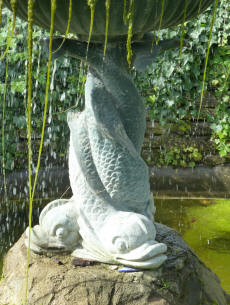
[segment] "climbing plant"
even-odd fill
[[[185,42],[183,46],[183,51],[180,58],[180,50],[171,50],[166,52],[164,56],[158,57],[145,74],[140,74],[136,73],[136,81],[143,95],[146,99],[148,112],[153,120],[159,120],[162,125],[172,121],[175,122],[186,118],[196,120],[198,113],[198,105],[201,92],[204,66],[206,56],[206,52],[209,34],[209,29],[212,17],[213,8],[211,6],[206,12],[197,18],[186,23],[184,27],[184,38]],[[229,45],[230,27],[230,1],[224,0],[219,2],[211,40],[210,59],[214,58],[216,51],[220,46]],[[160,39],[164,39],[176,37],[180,37],[180,28],[176,27],[165,30],[159,32]],[[208,63],[208,70],[212,69],[212,64]],[[207,81],[204,88],[207,89]],[[201,120],[203,114],[201,108]],[[211,78],[207,79],[210,83]],[[197,99],[198,103],[194,103]]]
[[[34,36],[33,15],[34,0],[28,0],[28,27],[26,40],[18,29],[26,26],[21,22],[15,24],[17,1],[11,0],[10,3],[13,13],[9,18],[7,30],[1,32],[0,39],[4,48],[1,52],[2,67],[4,72],[0,71],[0,78],[1,82],[0,89],[3,95],[2,122],[1,161],[4,173],[7,168],[14,169],[18,151],[18,146],[20,138],[28,139],[28,159],[30,210],[29,223],[29,249],[30,247],[30,234],[33,196],[35,187],[31,181],[32,145],[32,138],[41,138],[39,147],[38,160],[35,164],[37,176],[40,163],[41,152],[44,144],[51,142],[55,143],[60,151],[62,145],[67,148],[66,142],[62,140],[67,138],[64,132],[55,134],[55,128],[59,126],[55,121],[55,115],[61,118],[63,112],[75,104],[75,109],[79,105],[78,101],[74,103],[70,97],[72,88],[77,86],[80,91],[79,80],[74,85],[76,73],[73,64],[69,59],[64,59],[60,62],[56,62],[51,69],[52,37],[54,33],[54,19],[56,8],[56,0],[51,0],[51,8],[48,57],[43,55],[40,38],[45,34],[42,30],[36,30]],[[136,77],[140,88],[147,99],[147,106],[152,117],[157,116],[162,123],[172,118],[174,113],[174,120],[185,118],[188,111],[194,119],[198,109],[192,105],[197,93],[202,95],[205,85],[204,78],[201,72],[205,60],[205,72],[207,67],[207,55],[210,51],[209,46],[219,44],[218,29],[212,29],[216,15],[216,9],[218,2],[220,11],[225,0],[215,2],[214,14],[209,12],[203,15],[196,31],[188,31],[193,28],[192,22],[185,23],[187,12],[187,0],[186,0],[183,15],[182,29],[171,29],[157,34],[159,38],[171,38],[175,34],[181,37],[180,57],[176,52],[168,52],[163,58],[158,59],[153,67],[141,78]],[[130,0],[124,11],[124,21],[128,24],[127,39],[127,60],[130,67],[132,59],[132,45],[134,14],[134,0]],[[90,25],[88,39],[88,46],[91,41],[97,0],[87,0],[90,10]],[[53,81],[56,71],[61,74],[61,91]],[[70,1],[65,39],[68,34],[72,10],[72,1]],[[188,38],[197,35],[200,41],[200,48]],[[186,148],[182,153],[187,153],[189,161],[191,153],[198,155],[197,151]],[[48,68],[45,73],[40,63],[44,60],[48,63]],[[110,1],[106,1],[106,14],[108,22]],[[151,89],[151,94],[144,94],[146,82]],[[27,289],[28,285],[29,256],[30,250],[28,250],[27,279]],[[106,52],[107,37],[105,37],[104,56]],[[20,111],[11,111],[17,104]],[[46,125],[46,115],[48,109],[48,125]],[[22,41],[18,41],[17,33],[20,37]],[[62,141],[58,143],[58,134]],[[162,18],[164,10],[162,8],[161,13]],[[27,303],[27,294],[24,302]],[[2,20],[4,25],[4,12]],[[64,64],[68,61],[67,68]],[[37,118],[32,120],[32,115]],[[211,34],[212,30],[216,36]],[[203,27],[206,33],[202,32]],[[23,39],[28,43],[24,44]],[[185,46],[183,51],[181,46]],[[25,65],[23,70],[21,65]],[[224,27],[225,23],[220,25]],[[27,128],[27,134],[24,133]],[[211,32],[207,29],[211,28]],[[41,112],[43,117],[41,120]]]
[[[179,56],[180,50],[167,51],[162,57],[157,58],[145,74],[139,74],[134,70],[134,77],[141,93],[145,98],[148,112],[153,120],[159,120],[162,125],[166,124],[171,121],[181,123],[181,121],[196,120],[198,112],[206,50],[212,13],[212,8],[210,8],[198,18],[185,23],[183,31],[183,46],[181,57]],[[27,97],[25,68],[27,56],[26,34],[27,24],[17,18],[15,31],[8,54],[9,64],[6,101],[5,142],[6,159],[5,166],[7,170],[13,170],[25,166],[26,160],[24,149],[27,139],[25,107]],[[45,131],[45,151],[50,150],[53,164],[66,160],[66,147],[68,147],[68,128],[66,128],[66,110],[73,107],[80,109],[83,101],[78,99],[79,94],[84,92],[83,86],[79,85],[79,72],[81,80],[85,82],[85,76],[78,62],[67,57],[58,59],[52,69],[51,78],[56,80],[50,84],[50,103],[48,109],[48,119]],[[32,98],[33,102],[32,113],[32,141],[33,161],[37,158],[36,152],[41,132],[46,76],[46,66],[48,53],[42,41],[42,37],[49,36],[49,33],[34,26],[33,65]],[[230,3],[226,0],[221,0],[219,4],[211,42],[210,57],[206,87],[219,96],[221,85],[215,84],[215,80],[222,84],[223,78],[213,68],[217,59],[221,66],[225,67],[229,42],[230,24],[229,20],[230,12]],[[217,109],[215,117],[209,117],[213,131],[213,139],[223,155],[228,152],[228,119],[219,119],[228,113],[228,102],[223,102],[223,98]],[[2,23],[0,34],[0,46],[3,53],[6,48],[8,30],[6,22],[7,16],[6,10],[3,10]],[[158,32],[157,40],[181,36],[181,26]],[[6,62],[6,58],[1,61],[0,72],[0,95],[4,93],[4,85]],[[0,147],[0,163],[2,160],[2,147]],[[220,56],[220,52],[226,52],[226,57]],[[201,115],[200,119],[204,119],[204,114],[201,108]],[[45,166],[45,154],[42,161],[42,166]],[[109,1],[106,6],[109,13]],[[228,90],[225,85],[226,95]]]
[[[213,91],[217,99],[218,103],[217,107],[216,107],[214,116],[209,115],[208,119],[211,123],[211,127],[213,131],[212,140],[216,145],[221,157],[225,157],[225,156],[230,154],[230,45],[223,45],[216,49],[213,57],[210,62],[210,68],[208,76],[210,80],[209,85],[209,90]]]

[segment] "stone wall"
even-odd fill
[[[173,122],[164,126],[158,121],[151,121],[150,117],[147,117],[147,128],[145,136],[145,140],[143,145],[142,156],[149,166],[165,167],[170,166],[176,167],[215,166],[230,163],[230,155],[224,158],[220,156],[214,142],[211,141],[212,131],[210,127],[210,123],[202,119],[197,122],[196,118],[189,120],[190,114],[186,117],[183,121]],[[48,145],[44,145],[41,163],[41,168],[67,166],[67,155],[58,153],[57,144],[51,138]],[[21,169],[27,167],[27,154],[24,153],[27,151],[27,136],[25,130],[20,136],[19,142],[17,144],[17,153],[23,153],[23,157],[17,158],[16,156],[15,162],[16,168]],[[205,95],[202,107],[203,114],[208,114],[215,115],[215,108],[217,104],[217,99],[210,93]],[[36,165],[40,141],[40,135],[33,135],[32,139],[33,161]],[[61,140],[65,142],[67,148],[69,139],[66,137]],[[196,107],[199,108],[199,100]],[[193,151],[185,151],[189,148]],[[67,123],[65,128],[68,128]],[[190,159],[189,154],[192,155]]]
[[[187,122],[171,123],[166,126],[161,126],[160,122],[153,122],[147,117],[147,129],[143,146],[142,155],[149,166],[150,170],[150,178],[151,188],[155,196],[174,197],[208,197],[230,198],[230,156],[223,158],[220,157],[215,145],[211,140],[212,131],[208,122],[203,120],[197,122],[194,120],[185,120]],[[71,196],[71,192],[69,188],[68,167],[68,155],[54,155],[54,152],[58,150],[54,141],[44,147],[36,192],[43,198],[60,196],[68,189],[66,196]],[[8,197],[12,199],[17,198],[19,193],[22,199],[28,195],[28,174],[25,170],[27,166],[27,142],[26,135],[21,136],[17,148],[17,152],[24,152],[23,159],[18,160],[18,170],[7,174]],[[217,102],[214,96],[206,94],[206,97],[203,103],[203,112],[215,115],[215,107]],[[33,162],[35,167],[40,138],[35,137],[32,139],[33,157]],[[0,190],[3,190],[3,178],[0,182]],[[192,152],[184,151],[192,146]],[[189,160],[189,154],[193,154],[193,159]],[[186,164],[180,164],[185,158]],[[62,139],[67,142],[66,146],[68,147],[68,139]],[[193,160],[196,155],[198,160]],[[199,108],[199,100],[197,105]],[[176,160],[177,164],[173,164]]]
[[[224,157],[220,157],[219,153],[213,141],[211,141],[212,131],[210,127],[210,123],[202,119],[198,121],[196,119],[189,119],[189,113],[187,117],[184,121],[170,123],[165,126],[162,126],[159,121],[151,121],[149,117],[147,119],[147,128],[143,147],[142,156],[147,162],[149,166],[164,166],[171,165],[177,167],[193,167],[188,163],[194,162],[196,166],[213,166],[230,163],[230,156]],[[215,115],[215,108],[217,104],[216,98],[210,93],[205,95],[202,107],[202,111],[206,114]],[[199,100],[196,105],[199,107]],[[183,160],[186,162],[179,162]]]

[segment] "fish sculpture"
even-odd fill
[[[155,209],[152,195],[150,191],[148,167],[141,157],[141,149],[144,139],[146,115],[144,103],[133,83],[125,57],[126,50],[121,46],[108,45],[105,57],[102,46],[93,45],[88,49],[87,58],[89,65],[85,90],[85,109],[81,113],[69,112],[67,119],[70,130],[69,165],[69,174],[73,197],[68,200],[61,199],[51,202],[41,213],[38,225],[31,229],[31,249],[37,253],[55,252],[70,252],[76,257],[114,264],[123,264],[127,266],[144,269],[153,269],[159,267],[167,258],[166,253],[167,249],[166,245],[156,241],[156,230],[154,224],[153,214]],[[143,71],[154,57],[168,48],[179,46],[179,41],[159,42],[153,52],[149,52],[151,39],[147,37],[147,43],[142,45],[133,46],[133,62]],[[64,55],[84,60],[88,44],[72,40],[66,40],[58,50],[63,39],[55,38],[52,42],[57,49],[53,56],[56,57]],[[145,61],[141,55],[145,44],[149,50],[144,53]],[[29,229],[27,229],[26,245],[29,246]]]

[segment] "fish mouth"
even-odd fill
[[[119,254],[115,255],[115,259],[120,263],[124,264],[128,266],[137,267],[144,269],[155,269],[159,267],[167,258],[168,257],[164,254],[167,250],[167,246],[166,245],[162,243],[158,243],[153,240],[151,240],[146,242],[138,247],[128,252],[129,253]]]

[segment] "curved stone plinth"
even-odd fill
[[[29,284],[28,305],[52,305],[56,304],[67,305],[86,305],[86,304],[97,305],[196,305],[200,304],[205,305],[227,305],[229,301],[227,296],[220,286],[219,280],[196,256],[176,231],[162,225],[156,224],[158,241],[166,244],[168,248],[168,259],[160,269],[153,271],[143,271],[131,273],[119,273],[118,270],[112,270],[113,267],[105,264],[95,264],[84,267],[74,267],[72,263],[72,257],[68,256],[55,256],[55,257],[32,255],[29,273]],[[0,284],[0,305],[4,305],[8,304],[20,305],[25,293],[25,279],[27,259],[27,250],[24,244],[24,235],[20,240],[14,245],[8,253],[4,262],[4,278]]]

